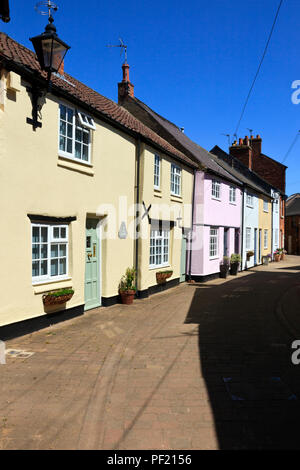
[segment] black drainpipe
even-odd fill
[[[139,216],[139,204],[140,182],[140,146],[141,148],[140,141],[140,137],[138,137],[137,142],[137,168],[136,189],[136,221],[138,220]],[[138,274],[139,264],[138,260],[139,252],[139,226],[136,222],[135,234],[136,238],[135,243],[135,250],[136,254],[135,258],[136,280],[136,296],[139,297],[138,290]]]
[[[194,216],[195,198],[195,193],[196,175],[196,169],[194,169],[194,178],[193,187],[192,206],[192,219],[191,223],[192,225],[191,229],[190,244],[189,249],[190,247],[189,260],[189,271],[188,280],[191,281],[191,272],[192,254],[192,242],[193,236],[194,220]]]

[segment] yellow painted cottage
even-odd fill
[[[34,53],[4,34],[0,32],[0,182],[1,192],[0,205],[4,227],[0,236],[1,279],[0,336],[4,337],[18,330],[22,332],[80,314],[91,308],[110,305],[118,301],[119,282],[127,267],[137,267],[137,295],[141,298],[159,290],[155,274],[162,270],[172,270],[172,275],[167,286],[173,286],[185,279],[186,235],[191,226],[191,210],[195,163],[113,101],[107,99],[61,70],[61,74],[53,74],[51,90],[46,94],[46,75],[41,72]],[[62,288],[75,290],[72,299],[60,306],[44,307],[43,295]]]

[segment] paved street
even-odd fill
[[[7,357],[7,365],[0,365],[0,449],[261,449],[300,448],[298,432],[300,417],[300,367],[291,363],[291,342],[300,338],[300,257],[290,257],[280,263],[273,263],[267,267],[262,266],[226,280],[219,279],[203,284],[185,284],[142,301],[136,300],[133,306],[118,305],[91,311],[81,317],[17,339],[6,341],[6,350],[13,350]]]

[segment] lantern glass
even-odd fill
[[[46,38],[42,40],[42,45],[44,62],[44,66],[46,70],[50,70],[52,72],[56,72],[58,71],[68,49],[63,43],[56,39],[53,38],[47,39]]]

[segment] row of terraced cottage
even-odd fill
[[[164,289],[188,280],[202,281],[219,275],[222,259],[236,253],[241,255],[241,270],[262,263],[263,257],[284,246],[285,167],[262,153],[262,138],[250,136],[233,143],[228,153],[217,147],[207,151],[187,137],[177,126],[155,112],[135,97],[127,63],[123,64],[123,79],[118,85],[118,104],[104,97],[61,70],[52,77],[51,91],[45,94],[46,76],[40,69],[34,53],[3,33],[0,33],[0,176],[2,225],[1,236],[1,275],[0,336],[5,337],[78,315],[89,309],[111,305],[119,301],[119,282],[127,267],[136,267],[136,296],[142,299],[162,289],[162,285],[157,283],[157,272],[172,271]],[[62,305],[45,307],[43,297],[49,293],[63,288],[75,290],[72,299]]]

